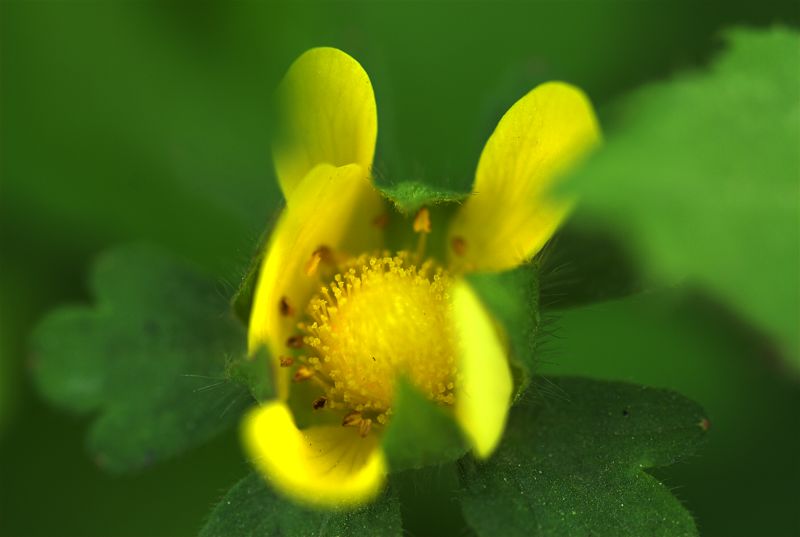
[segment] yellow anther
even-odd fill
[[[315,251],[306,263],[305,272],[307,276],[311,276],[317,271],[319,264],[321,260],[321,255]]]
[[[342,423],[342,426],[349,427],[359,426],[362,420],[362,414],[357,411],[353,411],[344,416]]]
[[[282,367],[290,367],[294,362],[294,358],[285,356],[281,356],[279,359],[280,365]]]
[[[371,430],[372,420],[368,418],[366,419],[362,419],[359,425],[359,433],[362,438],[367,436]]]
[[[312,276],[317,270],[321,262],[330,263],[333,261],[333,252],[329,247],[322,245],[313,252],[306,264],[305,271],[308,276]]]
[[[313,369],[307,366],[301,365],[295,372],[293,378],[294,382],[301,382],[307,380],[312,377],[314,373]]]
[[[426,234],[431,232],[430,212],[427,207],[423,207],[417,212],[413,222],[413,228],[414,232],[419,233],[424,233]]]

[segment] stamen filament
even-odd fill
[[[416,260],[421,263],[425,252],[427,236],[431,231],[430,213],[427,207],[423,207],[416,213],[412,226],[415,233],[419,234],[416,255]]]

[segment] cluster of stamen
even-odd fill
[[[355,427],[365,436],[373,426],[385,425],[392,413],[393,394],[398,377],[404,376],[429,399],[443,405],[452,405],[457,381],[456,342],[451,315],[449,291],[452,281],[447,273],[430,260],[415,265],[416,256],[403,252],[392,255],[388,252],[365,255],[338,263],[333,277],[308,304],[305,321],[298,324],[300,333],[288,339],[287,347],[300,350],[294,356],[281,358],[281,366],[294,367],[293,378],[296,382],[311,380],[320,384],[323,394],[312,402],[313,409],[328,409],[343,412],[343,425]]]

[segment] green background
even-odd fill
[[[614,102],[644,82],[667,79],[681,69],[705,66],[721,46],[721,31],[733,25],[768,27],[778,22],[795,28],[800,21],[796,3],[629,2],[501,3],[452,2],[352,3],[281,5],[246,2],[0,2],[0,264],[0,535],[194,535],[213,504],[248,470],[233,431],[186,456],[131,476],[112,478],[100,472],[83,450],[86,422],[47,407],[36,398],[26,371],[28,334],[42,314],[59,303],[87,301],[86,274],[94,255],[113,244],[143,240],[158,243],[213,271],[223,292],[233,290],[262,230],[280,204],[268,153],[270,92],[291,61],[309,46],[334,45],[358,58],[372,78],[378,102],[380,131],[376,170],[381,180],[423,180],[460,189],[470,183],[481,147],[502,112],[537,82],[556,78],[576,83],[590,95],[603,119]],[[699,457],[657,472],[696,516],[703,536],[800,535],[797,511],[800,442],[796,420],[800,388],[767,344],[700,291],[643,294],[633,299],[550,313],[554,329],[547,342],[542,370],[633,381],[676,389],[706,406],[715,429]]]

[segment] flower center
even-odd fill
[[[314,406],[351,411],[345,418],[344,425],[359,425],[364,435],[374,421],[384,425],[391,413],[394,386],[398,376],[404,375],[427,397],[441,404],[453,404],[456,373],[456,338],[452,327],[449,295],[450,275],[429,260],[416,267],[408,253],[401,252],[396,255],[364,255],[341,264],[337,275],[310,301],[307,311],[309,322],[298,325],[304,334],[303,341],[310,351],[307,360],[307,373],[321,382],[326,395],[316,401]]]

